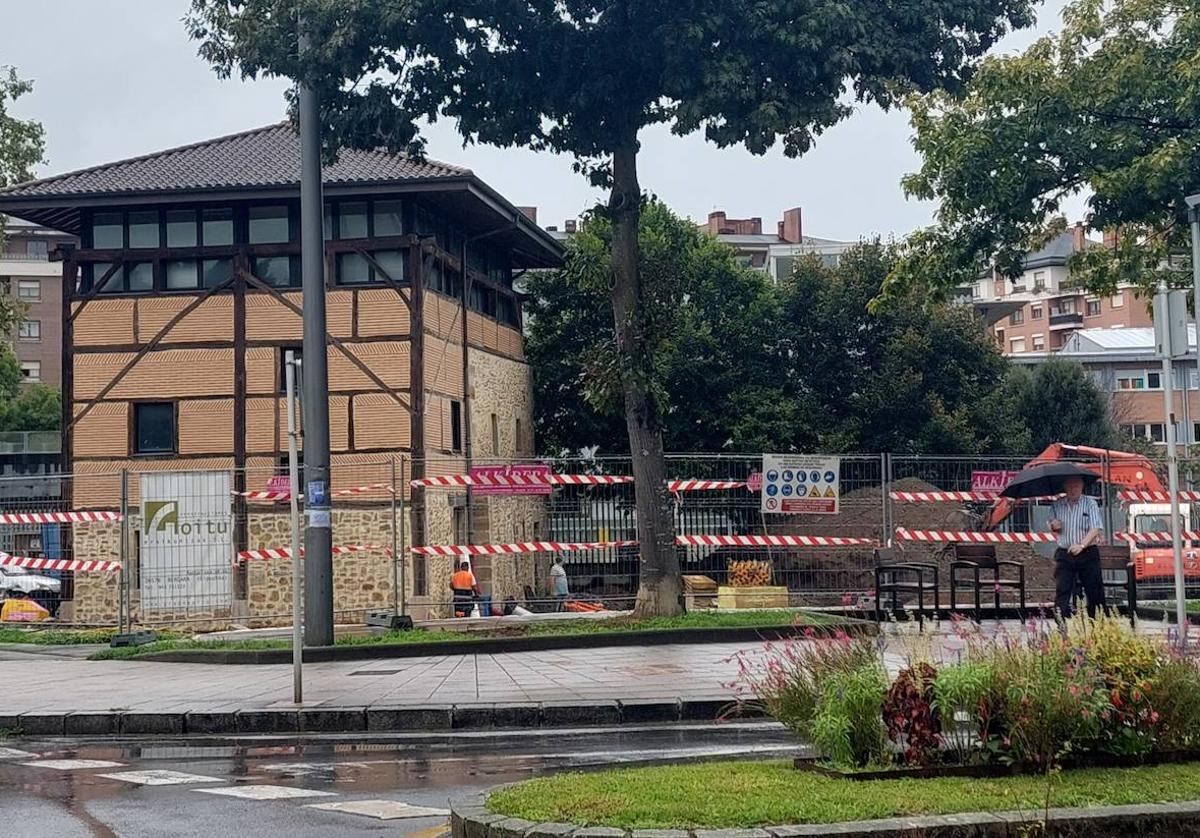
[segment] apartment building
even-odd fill
[[[232,551],[286,544],[287,514],[280,508],[247,505],[243,492],[264,489],[287,457],[283,355],[301,347],[299,140],[289,124],[280,124],[1,189],[0,211],[80,239],[80,247],[55,252],[67,316],[61,337],[64,402],[63,453],[68,500],[77,508],[119,508],[121,472],[135,475],[127,485],[131,511],[150,490],[147,474],[214,475],[210,489],[188,476],[169,502],[187,505],[201,493],[231,523],[227,548],[200,553],[195,573],[155,566],[143,554],[138,572],[141,610],[167,616],[186,607],[188,618],[268,624],[288,608],[291,572],[285,561],[230,568]],[[366,470],[401,454],[410,467],[406,479],[465,471],[470,457],[516,457],[533,453],[530,372],[524,359],[519,298],[513,287],[513,272],[559,265],[562,245],[466,168],[379,151],[345,151],[323,171],[332,490],[386,479],[386,470]],[[388,544],[399,526],[409,544],[529,540],[545,525],[546,509],[526,498],[489,497],[470,534],[461,531],[463,497],[415,490],[406,496],[411,517],[394,519],[388,494],[378,489],[340,501],[334,508],[334,543]],[[378,554],[341,556],[334,566],[336,610],[378,608],[391,598],[393,562]],[[418,615],[445,602],[451,560],[405,557],[406,595]],[[115,613],[115,584],[96,574],[76,578],[72,608],[75,619],[106,621]],[[530,584],[531,565],[482,560],[476,573],[498,600]],[[120,525],[91,522],[73,527],[75,556],[111,559]],[[131,517],[135,542],[146,550],[145,509]]]
[[[1073,254],[1087,247],[1103,246],[1101,242],[1089,240],[1081,223],[1052,239],[1044,248],[1026,255],[1021,275],[1014,278],[1002,277],[993,270],[981,277],[970,289],[970,299],[979,310],[997,313],[987,317],[998,344],[1006,355],[1057,351],[1064,347],[1074,333],[1082,329],[1115,329],[1153,326],[1145,300],[1137,297],[1132,287],[1119,288],[1112,296],[1091,295],[1074,283],[1069,273],[1068,262]]]
[[[1032,351],[1010,355],[1015,364],[1034,365],[1056,358],[1080,363],[1108,397],[1113,421],[1131,435],[1159,443],[1165,442],[1162,363],[1155,353],[1154,327],[1123,327],[1086,328],[1075,331],[1057,351]],[[1200,375],[1197,370],[1195,326],[1189,326],[1190,347],[1187,355],[1179,359],[1173,366],[1177,440],[1182,443],[1200,444]]]
[[[801,208],[797,207],[785,211],[772,233],[764,233],[762,217],[740,219],[730,218],[723,210],[709,213],[706,223],[697,225],[700,229],[734,248],[740,263],[764,272],[777,282],[790,276],[797,260],[807,255],[814,255],[830,268],[836,266],[842,253],[858,243],[806,236],[803,232]]]
[[[61,375],[61,350],[62,298],[60,266],[50,262],[49,255],[55,248],[77,242],[74,237],[52,229],[10,217],[4,222],[0,252],[0,293],[16,300],[24,310],[22,318],[7,337],[16,354],[24,381],[59,387]]]

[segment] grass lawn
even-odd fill
[[[342,636],[335,640],[335,645],[391,645],[476,640],[503,637],[591,635],[627,631],[661,631],[679,629],[729,628],[770,628],[795,624],[810,625],[831,625],[840,622],[839,618],[818,612],[775,610],[719,613],[693,613],[672,617],[636,620],[628,617],[599,620],[595,618],[509,625],[486,631],[464,631],[416,629],[371,635]],[[162,651],[189,650],[265,650],[290,648],[290,638],[269,638],[258,640],[209,641],[185,639],[172,639],[134,647],[100,650],[89,657],[93,660],[124,659]]]
[[[90,629],[72,630],[50,629],[25,629],[9,627],[0,627],[0,643],[12,643],[42,645],[78,645],[108,643],[117,632],[115,629]]]
[[[1148,609],[1162,609],[1167,616],[1173,616],[1175,612],[1176,600],[1156,600],[1139,602],[1137,607]],[[1192,615],[1200,614],[1200,600],[1187,600],[1185,604],[1185,610],[1187,614]]]
[[[1010,810],[1034,813],[1045,808],[1047,779],[1043,776],[1021,776],[991,779],[955,778],[860,781],[829,778],[793,769],[788,761],[714,762],[562,774],[525,782],[492,795],[487,805],[500,813],[537,822],[562,822],[623,828],[736,828],[775,824],[824,823],[903,816]],[[1200,800],[1200,763],[1118,769],[1086,769],[1052,775],[1050,807],[1074,807]]]

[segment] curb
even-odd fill
[[[835,823],[786,825],[744,829],[712,829],[630,830],[557,823],[536,823],[495,813],[486,807],[487,796],[503,786],[452,802],[450,821],[452,838],[804,838],[835,835],[845,838],[964,838],[1018,838],[1043,825],[1042,814],[1016,811],[894,818]],[[1200,800],[1175,803],[1049,809],[1043,824],[1057,834],[1086,834],[1091,838],[1120,838],[1127,835],[1160,836],[1194,835],[1200,822]]]
[[[746,719],[763,719],[760,707],[739,704],[732,698],[715,698],[577,702],[541,702],[418,706],[316,707],[294,709],[270,708],[220,712],[201,711],[162,713],[136,711],[0,714],[0,727],[24,736],[209,735],[443,731],[613,726],[713,721],[725,715]]]
[[[366,644],[306,647],[303,651],[303,662],[321,662],[542,651],[652,645],[682,645],[763,641],[800,636],[811,628],[819,636],[827,636],[839,630],[858,635],[876,635],[879,630],[877,623],[861,621],[847,621],[820,625],[720,628],[667,629],[570,635],[556,635],[394,644]],[[156,652],[125,659],[140,662],[196,663],[231,665],[260,665],[289,664],[293,661],[290,648],[262,650],[210,650],[196,649]]]

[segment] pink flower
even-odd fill
[[[1077,685],[1072,684],[1069,688],[1070,692],[1073,697],[1078,697],[1080,691]]]
[[[1081,712],[1083,719],[1090,719],[1092,714],[1088,708],[1083,708]]]
[[[845,593],[842,597],[842,604],[846,606],[852,605],[854,601],[853,595],[849,593]]]
[[[1157,724],[1160,718],[1160,714],[1156,711],[1152,711],[1150,715],[1150,721]]]

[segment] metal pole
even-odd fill
[[[1171,527],[1178,640],[1180,650],[1186,649],[1187,631],[1186,600],[1180,522],[1178,468],[1173,400],[1172,362],[1171,358],[1174,351],[1171,345],[1168,292],[1165,280],[1160,280],[1154,306],[1156,326],[1160,334],[1159,342],[1162,350],[1162,371],[1165,419],[1165,436],[1169,483]]]
[[[118,632],[124,634],[130,632],[129,617],[129,593],[130,583],[129,548],[128,537],[129,531],[128,486],[128,469],[121,469],[120,506],[121,521],[119,535],[120,542],[119,546],[121,570],[119,578],[118,603]]]
[[[298,94],[301,156],[301,250],[303,305],[303,357],[305,485],[307,490],[305,540],[305,639],[308,645],[332,645],[333,639],[332,538],[330,504],[330,455],[323,229],[323,207],[320,156],[321,144],[317,93],[311,86],[301,83]],[[301,54],[308,48],[308,37],[302,33],[298,44]]]
[[[400,466],[400,483],[396,491],[398,498],[400,520],[399,527],[399,533],[400,543],[397,555],[400,562],[399,605],[401,614],[406,613],[406,595],[405,591],[406,585],[407,541],[405,524],[406,520],[405,516],[404,491],[406,485],[405,463],[403,455],[401,455]]]
[[[1192,263],[1194,315],[1196,334],[1196,363],[1198,372],[1200,372],[1200,193],[1185,198],[1189,209],[1189,216],[1192,246]],[[1190,371],[1185,377],[1184,399],[1190,411],[1188,388],[1190,381]],[[1189,344],[1185,351],[1191,351],[1192,342],[1189,338]],[[1191,477],[1189,468],[1189,487],[1191,484]],[[1200,437],[1193,441],[1200,444]]]
[[[292,615],[293,623],[292,650],[294,703],[299,704],[303,702],[303,688],[302,667],[303,633],[302,591],[303,577],[301,566],[303,559],[299,512],[299,487],[295,385],[295,352],[289,349],[285,354],[285,367],[290,509],[292,564]]]
[[[400,580],[398,563],[401,559],[398,549],[397,527],[398,527],[396,494],[398,490],[395,457],[393,456],[390,461],[391,493],[391,526],[392,576],[392,612],[394,616],[399,616],[399,601],[400,597],[399,586]]]

